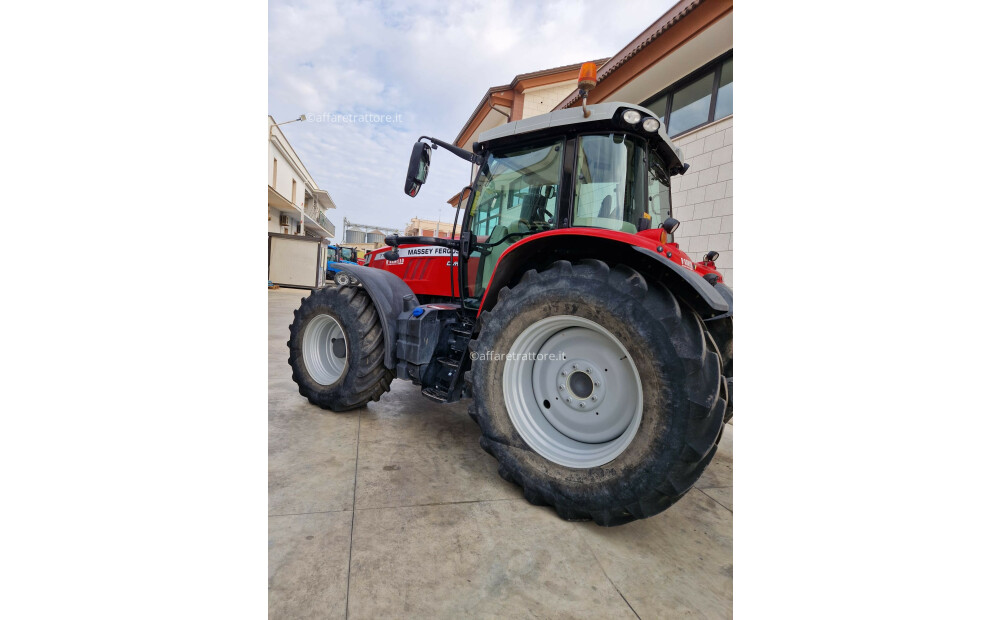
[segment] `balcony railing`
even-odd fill
[[[335,237],[336,227],[324,214],[317,209],[315,214],[311,216],[322,228],[328,232],[330,237]]]

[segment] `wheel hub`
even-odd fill
[[[574,396],[579,399],[584,400],[590,398],[594,390],[594,383],[587,375],[582,372],[574,372],[569,378],[569,386]]]
[[[503,380],[508,414],[519,433],[534,450],[551,461],[571,467],[594,467],[611,461],[628,446],[638,429],[642,406],[641,382],[636,368],[623,344],[602,326],[587,319],[571,316],[555,316],[543,319],[530,326],[512,343],[511,352],[518,354],[506,363]]]
[[[346,367],[347,343],[344,331],[340,324],[332,315],[321,314],[310,319],[303,332],[302,345],[303,361],[312,380],[321,385],[331,385],[341,378]]]
[[[607,392],[607,381],[597,363],[582,359],[575,359],[565,363],[559,370],[556,380],[556,387],[560,399],[575,412],[587,413],[598,410],[604,399]]]

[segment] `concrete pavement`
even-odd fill
[[[273,618],[474,618],[486,617],[607,618],[732,617],[732,426],[727,426],[718,455],[697,484],[679,503],[657,516],[615,528],[562,521],[551,508],[528,505],[518,488],[496,475],[496,462],[478,446],[479,429],[467,414],[468,401],[442,407],[421,396],[418,387],[397,379],[382,400],[358,411],[336,414],[308,404],[291,380],[286,343],[293,311],[308,291],[281,289],[269,293],[269,614]]]

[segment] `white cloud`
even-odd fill
[[[281,127],[321,188],[328,190],[339,208],[328,213],[342,235],[341,218],[401,228],[413,216],[450,218],[454,214],[444,202],[468,182],[469,165],[441,150],[435,151],[428,181],[417,198],[408,198],[402,190],[411,145],[422,134],[452,141],[489,86],[509,83],[514,75],[614,54],[670,7],[641,2],[559,1],[541,4],[503,0],[488,3],[448,2],[408,3],[391,0],[375,3],[317,0],[291,2],[271,0],[269,11],[269,112],[279,123],[301,114],[401,114],[402,123],[294,123]]]

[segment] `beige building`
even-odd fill
[[[443,238],[452,238],[453,228],[453,222],[446,222],[416,218],[412,218],[405,227],[404,235],[411,236],[421,236]]]
[[[674,236],[680,247],[698,261],[709,249],[721,253],[716,264],[728,284],[733,284],[733,0],[682,0],[598,69],[596,87],[589,93],[588,102],[621,101],[643,105],[656,113],[664,120],[669,136],[682,150],[689,168],[685,175],[673,178],[672,187],[673,216],[682,223]],[[553,109],[561,109],[582,104],[575,90]]]
[[[580,63],[516,75],[510,84],[491,87],[478,104],[453,143],[468,151],[481,133],[509,122],[551,112],[555,106],[576,89]],[[461,189],[447,201],[453,207],[458,207]],[[600,66],[609,59],[594,60]],[[468,196],[464,196],[462,207]]]
[[[673,237],[682,249],[698,261],[711,249],[721,253],[716,264],[729,286],[733,283],[733,0],[682,0],[609,59],[597,60],[597,85],[588,95],[588,104],[618,101],[643,105],[659,115],[674,143],[681,148],[689,168],[685,175],[672,177],[672,215],[682,223]],[[490,88],[456,138],[455,144],[468,149],[481,133],[504,123],[581,104],[576,85],[580,63],[517,76],[510,85]],[[458,205],[458,193],[448,201],[453,206]]]
[[[336,230],[334,224],[326,217],[325,210],[337,208],[328,192],[319,188],[273,118],[268,116],[269,135],[268,168],[268,232],[272,233],[329,238],[335,238]]]

